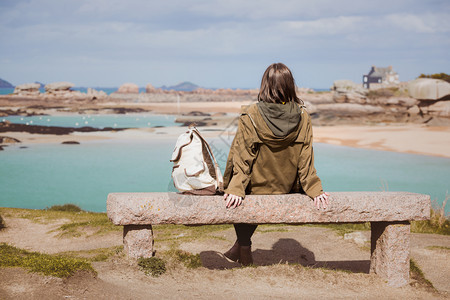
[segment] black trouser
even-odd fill
[[[253,234],[257,227],[258,226],[253,224],[237,223],[239,224],[234,224],[234,226],[236,233],[238,244],[241,246],[251,246],[251,238]]]

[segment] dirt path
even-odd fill
[[[276,299],[299,298],[344,298],[377,299],[381,297],[391,299],[444,299],[450,295],[449,273],[450,267],[450,236],[412,234],[412,258],[419,264],[426,276],[441,293],[434,293],[413,285],[400,288],[391,288],[375,274],[368,274],[370,254],[368,242],[361,246],[350,240],[345,240],[330,229],[321,227],[299,226],[265,227],[261,226],[254,237],[253,251],[256,268],[239,268],[237,264],[227,262],[220,253],[228,248],[234,240],[234,231],[230,229],[214,232],[212,238],[203,238],[187,242],[182,239],[176,242],[179,248],[200,255],[203,267],[197,269],[175,268],[157,278],[147,276],[137,268],[135,262],[116,256],[104,262],[92,263],[99,275],[95,278],[89,274],[79,274],[67,279],[61,279],[29,273],[19,268],[0,268],[0,299],[59,299],[63,297],[73,299],[146,299],[153,297],[164,299],[203,299],[272,298]],[[72,238],[58,238],[56,232],[51,232],[65,220],[45,225],[33,223],[29,219],[5,218],[8,227],[0,232],[0,241],[25,249],[49,253],[54,253],[71,250],[75,251],[109,247],[122,244],[121,232],[116,232],[103,236]],[[170,244],[158,241],[155,246],[159,252],[168,248]],[[332,271],[333,267],[348,271]],[[434,248],[429,246],[439,246],[448,248]],[[370,232],[362,232],[367,237]]]

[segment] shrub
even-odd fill
[[[43,254],[36,252],[31,252],[1,243],[0,246],[0,267],[22,267],[28,269],[32,272],[36,272],[51,276],[62,277],[68,277],[72,275],[77,271],[84,270],[95,274],[95,271],[89,262],[85,259],[75,258],[66,256]]]
[[[146,275],[152,275],[153,277],[157,277],[165,273],[166,272],[166,268],[165,263],[162,259],[155,257],[151,257],[149,258],[139,258],[138,261],[138,266],[144,271]]]
[[[434,73],[436,74],[432,74],[428,75],[426,74],[422,74],[417,78],[425,78],[440,79],[446,81],[450,83],[450,75],[445,73]]]
[[[188,268],[197,268],[202,266],[201,260],[199,254],[195,254],[195,255],[185,251],[181,250],[175,250],[174,255],[177,260],[181,262]]]
[[[83,211],[79,206],[72,204],[65,204],[63,205],[56,205],[52,206],[49,208],[47,208],[47,210],[52,211],[60,211],[75,212],[79,212]]]

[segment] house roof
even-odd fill
[[[380,77],[384,79],[385,79],[387,74],[392,73],[394,73],[391,66],[389,67],[380,67],[372,66],[372,68],[368,75],[368,77]]]

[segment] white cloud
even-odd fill
[[[318,19],[310,21],[288,21],[280,23],[280,28],[286,28],[297,35],[301,36],[304,35],[308,36],[315,35],[337,35],[348,34],[356,31],[360,31],[364,27],[364,23],[367,19],[361,16],[356,17],[352,16],[338,16],[340,17]]]
[[[241,86],[250,71],[236,73],[231,66],[240,66],[255,73],[272,61],[285,61],[302,68],[306,66],[314,70],[314,65],[322,67],[320,74],[311,74],[310,78],[325,78],[321,74],[328,71],[327,76],[332,78],[336,72],[343,72],[341,65],[357,68],[375,63],[397,65],[408,57],[410,66],[414,61],[417,71],[431,64],[430,52],[441,62],[439,66],[444,72],[450,68],[447,51],[450,43],[450,6],[448,1],[434,1],[432,5],[428,1],[414,0],[383,0],[377,1],[343,0],[318,0],[314,1],[300,0],[246,0],[169,0],[165,1],[145,0],[67,0],[63,1],[39,0],[0,2],[0,64],[1,76],[6,79],[8,74],[16,76],[35,76],[28,81],[38,80],[42,70],[66,74],[70,70],[83,75],[79,80],[95,82],[101,75],[102,81],[125,82],[130,74],[138,78],[150,70],[160,70],[159,74],[153,76],[158,80],[185,75],[207,83],[211,86],[220,87],[222,78],[228,78],[228,86]],[[214,74],[223,74],[214,85],[214,76],[208,73],[208,67],[218,68]],[[330,84],[311,83],[317,87]]]
[[[432,14],[430,13],[422,15],[417,15],[401,13],[397,14],[391,14],[385,17],[386,20],[392,24],[392,25],[405,31],[420,33],[429,33],[450,32],[450,13],[442,13],[438,12]]]

